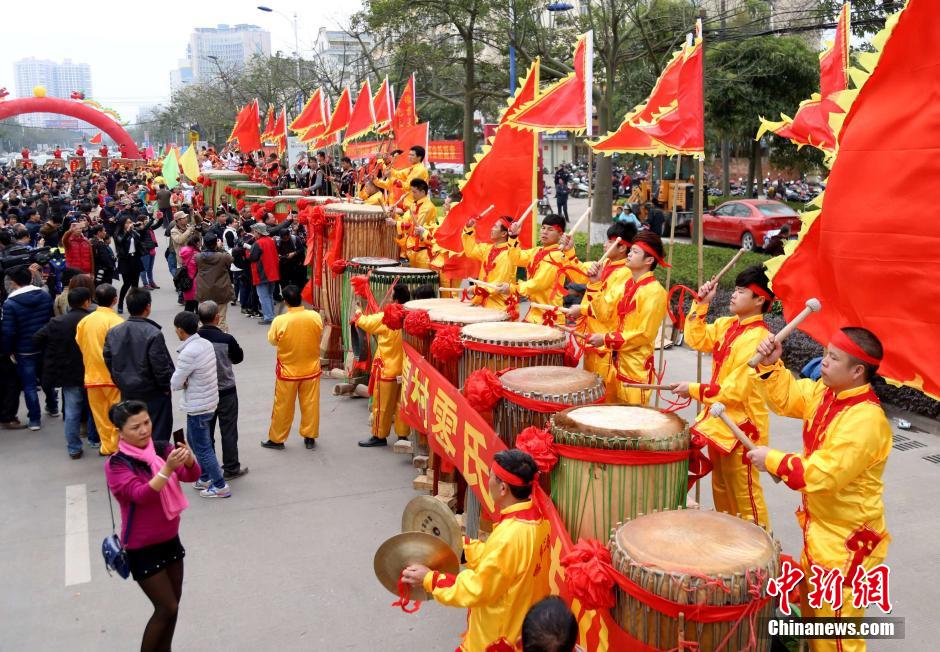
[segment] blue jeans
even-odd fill
[[[62,387],[63,397],[63,403],[65,436],[69,453],[81,452],[82,447],[80,429],[83,413],[86,409],[87,401],[83,387],[79,386]],[[94,442],[98,440],[98,436],[90,410],[87,410],[87,430],[89,442]]]
[[[148,253],[141,256],[142,270],[140,274],[140,283],[143,285],[154,285],[153,271],[154,265],[154,256]]]
[[[28,419],[31,424],[39,424],[41,420],[41,407],[38,395],[38,387],[37,376],[40,354],[27,355],[15,354],[17,373],[20,381],[27,409]]]
[[[171,277],[175,277],[177,270],[177,259],[176,255],[171,246],[168,245],[165,255],[167,261],[168,267]],[[152,271],[152,265],[151,268]]]
[[[217,459],[210,435],[210,424],[214,413],[196,415],[187,414],[187,436],[188,442],[202,470],[200,481],[210,480],[216,488],[222,488],[226,484],[222,476],[222,471]]]
[[[269,282],[257,284],[256,289],[261,306],[263,321],[271,321],[275,318],[273,295],[274,284]]]

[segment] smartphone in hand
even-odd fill
[[[174,442],[177,446],[185,444],[184,429],[176,429],[172,434]]]

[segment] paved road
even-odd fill
[[[392,596],[379,587],[372,570],[373,553],[381,541],[399,530],[401,510],[415,492],[410,488],[414,472],[406,458],[385,450],[361,450],[355,442],[367,434],[367,406],[364,400],[336,399],[329,394],[333,381],[323,381],[321,439],[316,451],[305,451],[295,431],[284,452],[262,450],[257,443],[266,437],[272,394],[273,349],[265,343],[265,328],[235,313],[232,331],[246,349],[246,361],[236,368],[241,403],[241,459],[252,471],[234,484],[231,500],[203,501],[187,489],[192,507],[184,513],[181,537],[188,551],[184,592],[175,649],[286,650],[453,650],[466,622],[464,612],[431,604],[412,617],[390,607]],[[133,650],[151,609],[137,585],[105,574],[98,545],[109,532],[109,515],[101,462],[94,456],[71,462],[66,454],[60,419],[47,419],[41,432],[0,432],[0,490],[5,499],[0,544],[0,577],[5,587],[0,598],[0,651]],[[894,539],[889,556],[895,614],[907,618],[907,641],[873,643],[872,650],[931,650],[940,633],[933,609],[940,595],[935,579],[939,570],[935,544],[940,524],[935,506],[940,499],[940,467],[921,458],[940,452],[940,439],[935,434],[904,434],[925,446],[893,453],[886,474],[888,520]],[[785,486],[764,483],[775,531],[790,554],[797,553],[801,537],[792,516],[798,500]],[[695,355],[685,349],[667,352],[667,377],[676,380],[694,377]],[[794,420],[773,419],[773,443],[790,451],[799,447],[799,426]],[[178,308],[169,289],[157,292],[154,318],[172,338],[168,325]],[[171,284],[163,267],[157,279],[166,289]],[[706,489],[702,503],[711,503]]]

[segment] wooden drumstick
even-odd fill
[[[710,282],[715,285],[728,271],[734,267],[737,261],[749,250],[745,248],[741,248],[733,257],[717,274],[713,276]]]
[[[568,229],[567,233],[572,236],[582,224],[589,216],[591,212],[591,208],[589,207],[572,227]]]
[[[607,248],[601,258],[597,261],[599,265],[600,264],[605,262],[614,248],[622,242],[622,238],[617,237]]]
[[[588,339],[589,335],[580,332],[573,328],[562,325],[557,324],[553,327],[580,339]]]
[[[775,341],[780,342],[784,341],[800,323],[813,313],[821,310],[821,302],[815,298],[811,298],[806,301],[805,308],[775,335]],[[755,353],[748,363],[751,368],[755,368],[761,363],[764,358],[760,353]]]
[[[709,412],[712,416],[720,418],[727,426],[742,445],[749,451],[755,450],[757,447],[751,439],[740,429],[738,425],[734,423],[726,413],[724,404],[718,402],[711,405]],[[779,483],[781,479],[771,473],[771,476],[775,482]]]
[[[629,383],[624,386],[629,389],[652,390],[662,391],[675,389],[675,384],[661,384],[639,383],[634,383]]]
[[[533,302],[530,302],[530,307],[540,309],[546,311],[557,311],[567,315],[570,314],[569,309],[561,306],[558,306]]]
[[[495,289],[499,289],[499,285],[472,278],[468,278],[468,283],[479,285],[486,288]]]
[[[477,216],[477,219],[481,218],[488,214],[492,209],[493,211],[494,205],[492,204],[485,209]]]
[[[444,292],[459,293],[463,291],[463,288],[439,287],[439,291]]]

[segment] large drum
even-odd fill
[[[271,192],[270,187],[262,183],[250,181],[238,181],[233,183],[231,187],[235,190],[244,191],[245,195],[241,198],[247,202],[249,196],[270,198]]]
[[[494,409],[494,428],[501,439],[510,448],[514,447],[516,434],[528,426],[543,428],[548,424],[553,413],[568,407],[600,402],[605,397],[605,384],[598,374],[581,369],[562,366],[537,366],[513,369],[500,376],[502,387],[510,393],[509,397],[501,399]],[[515,401],[523,402],[527,400],[558,404],[559,408],[549,411],[525,406]]]
[[[377,302],[381,302],[385,296],[389,294],[393,284],[397,286],[402,285],[408,288],[410,295],[414,297],[417,289],[428,284],[434,289],[435,295],[437,295],[439,286],[439,276],[436,271],[418,268],[393,266],[393,267],[375,269],[370,276],[370,286]]]
[[[687,422],[676,415],[664,413],[652,408],[630,405],[607,404],[569,408],[558,413],[552,418],[552,431],[556,445],[571,447],[569,451],[559,450],[559,461],[550,473],[551,495],[573,541],[586,537],[605,541],[616,524],[643,514],[684,506],[687,492],[689,433]],[[623,462],[590,458],[622,453]]]
[[[424,310],[428,312],[432,327],[454,325],[462,327],[469,324],[492,322],[505,322],[509,316],[503,311],[477,306],[453,299],[441,298],[414,300],[405,304],[405,310]],[[433,328],[425,337],[418,337],[404,330],[404,340],[413,347],[423,356],[454,385],[458,385],[459,360],[443,363],[429,355],[431,343],[436,332]]]
[[[548,326],[523,322],[510,322],[506,323],[476,323],[465,326],[460,333],[466,349],[460,363],[459,379],[460,387],[464,384],[468,376],[474,371],[487,367],[495,372],[511,368],[555,365],[560,366],[564,361],[565,334],[560,331]]]
[[[358,257],[352,259],[347,265],[344,274],[344,282],[342,290],[342,315],[341,322],[342,328],[343,348],[347,355],[352,352],[360,362],[371,363],[371,355],[367,355],[365,351],[371,351],[372,347],[366,346],[352,335],[356,332],[352,327],[350,321],[355,313],[357,304],[355,295],[351,286],[351,280],[354,276],[363,275],[369,275],[377,269],[384,268],[393,268],[398,265],[398,261],[386,258],[370,257]],[[376,301],[381,303],[383,297],[376,295]]]
[[[268,201],[273,201],[272,197],[268,195],[247,195],[243,197],[245,201],[248,208],[250,208],[252,204],[263,204]]]
[[[724,513],[689,509],[661,512],[638,517],[620,526],[610,537],[610,548],[614,566],[631,581],[648,592],[679,604],[722,606],[744,605],[767,598],[767,580],[779,574],[779,545],[768,532],[754,524]],[[773,613],[773,600],[769,600],[752,615],[713,623],[684,622],[681,638],[697,650],[769,650],[770,639],[753,628],[760,628]],[[646,645],[658,649],[675,649],[680,637],[679,621],[616,587],[617,600],[612,616],[625,631]]]
[[[226,170],[208,170],[202,173],[210,182],[205,185],[203,190],[205,203],[206,207],[217,208],[220,202],[226,188],[233,187],[234,183],[249,180],[248,175],[238,172]]]
[[[297,188],[285,188],[280,191],[280,196],[303,196],[304,192],[303,189]]]
[[[303,197],[298,195],[279,195],[271,198],[275,202],[274,215],[275,219],[279,223],[283,222],[291,211],[296,215],[298,213],[297,202]]]

